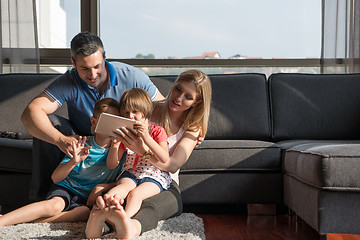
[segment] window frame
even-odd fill
[[[138,67],[238,67],[242,68],[249,67],[321,67],[321,62],[320,58],[292,59],[280,59],[275,59],[107,59],[110,61],[119,61]],[[81,31],[88,31],[98,35],[99,31],[99,0],[81,0],[80,6],[81,18]],[[40,64],[43,66],[68,66],[72,64],[69,56],[69,48],[44,48],[40,50]],[[337,65],[340,61],[336,61]]]

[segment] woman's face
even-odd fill
[[[190,107],[195,106],[198,102],[196,88],[195,84],[191,82],[185,81],[180,81],[176,83],[176,84],[173,88],[169,98],[169,109],[172,111],[185,111],[189,109]]]

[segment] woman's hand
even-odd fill
[[[118,131],[114,133],[116,134],[118,139],[129,149],[134,152],[140,154],[142,154],[147,151],[145,149],[143,146],[143,141],[141,138],[131,131],[123,127],[122,127],[118,129]]]

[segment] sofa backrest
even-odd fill
[[[331,140],[344,139],[360,139],[360,74],[286,74],[272,74],[269,78],[269,86],[272,120],[272,137],[275,141],[279,140],[294,139],[327,139]]]
[[[41,93],[44,88],[59,74],[31,74],[28,73],[24,74],[0,74],[0,84],[1,88],[0,101],[0,132],[5,138],[8,132],[16,133],[16,136],[24,139],[31,138],[31,135],[28,133],[20,119],[23,111],[28,103],[36,96]],[[64,116],[67,116],[66,107],[62,107],[58,110],[57,114]],[[7,136],[12,137],[12,133]]]
[[[238,139],[261,140],[268,140],[271,132],[270,127],[270,116],[266,76],[263,74],[249,73],[251,74],[229,74],[209,75],[212,82],[212,103],[209,124],[209,128],[205,139]],[[22,139],[31,138],[31,136],[26,130],[20,118],[23,111],[27,104],[55,79],[60,74],[0,74],[0,84],[2,92],[0,96],[0,132],[11,132],[20,133]],[[172,75],[170,76],[161,76],[151,77],[151,79],[165,97],[166,96],[177,76]],[[55,113],[62,116],[67,117],[66,103]]]
[[[227,74],[209,75],[212,85],[212,102],[210,115],[208,132],[205,139],[233,139],[268,140],[270,135],[270,116],[266,76],[263,74],[249,73],[251,74]],[[166,97],[173,83],[176,79],[176,76],[157,76],[151,78],[154,83],[159,89],[161,93]]]

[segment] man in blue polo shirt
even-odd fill
[[[74,67],[57,78],[39,95],[31,101],[24,111],[21,118],[27,130],[34,136],[33,149],[33,167],[30,197],[34,200],[39,200],[45,195],[51,182],[50,176],[60,161],[63,157],[64,153],[71,157],[71,142],[76,140],[75,134],[86,136],[92,135],[90,129],[91,125],[90,120],[94,107],[96,101],[103,98],[112,98],[119,100],[123,92],[128,89],[135,87],[139,87],[145,89],[149,94],[153,100],[160,100],[164,98],[146,74],[138,68],[122,63],[117,62],[111,63],[107,62],[103,45],[101,39],[92,33],[84,32],[77,35],[71,40],[71,60]],[[68,113],[69,120],[52,114],[65,102],[67,103]]]

